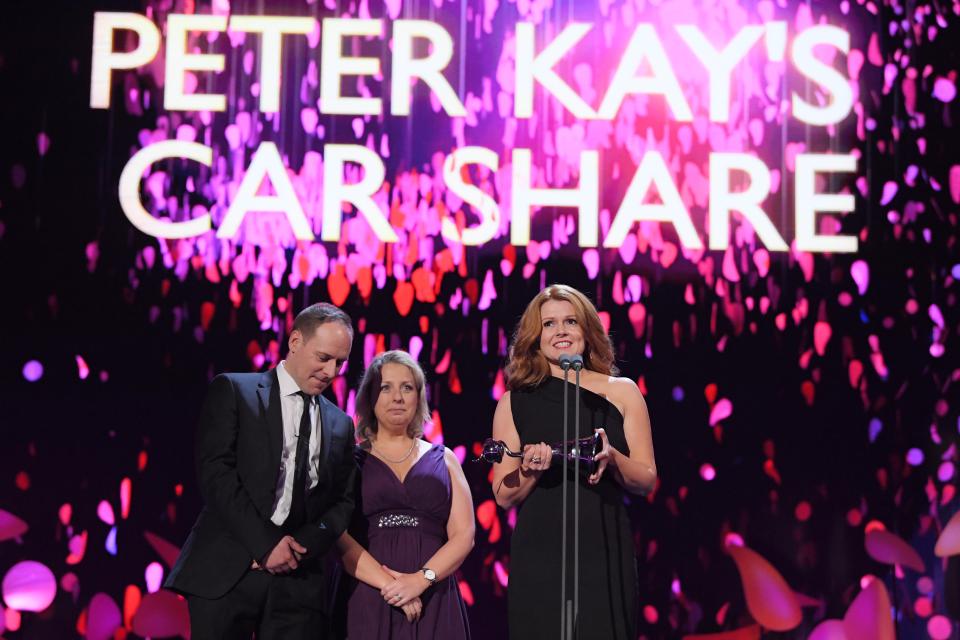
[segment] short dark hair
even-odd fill
[[[318,327],[329,322],[339,322],[345,326],[353,337],[352,320],[348,314],[338,307],[329,303],[322,302],[310,305],[298,313],[294,321],[293,331],[298,331],[307,339],[311,338]]]

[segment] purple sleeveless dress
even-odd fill
[[[361,479],[360,501],[350,533],[378,561],[396,571],[407,573],[417,572],[446,541],[446,523],[450,513],[452,497],[450,477],[445,462],[443,445],[433,445],[412,467],[402,483],[387,464],[362,449],[356,449]],[[350,640],[385,639],[422,640],[438,638],[453,640],[470,639],[466,609],[455,578],[449,577],[428,588],[421,596],[423,611],[419,621],[410,624],[400,609],[387,605],[378,590],[350,578],[347,616],[347,636]]]

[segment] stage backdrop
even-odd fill
[[[954,3],[735,1],[328,0],[13,3],[0,23],[0,127],[0,262],[2,285],[3,476],[0,480],[0,572],[4,577],[0,630],[10,637],[153,636],[182,632],[186,605],[158,588],[200,507],[191,453],[195,419],[208,381],[216,372],[266,370],[281,360],[295,312],[313,301],[333,301],[355,318],[358,342],[330,397],[351,414],[362,369],[385,348],[407,348],[427,369],[432,419],[425,437],[448,445],[464,463],[476,507],[478,544],[458,575],[476,637],[504,637],[513,513],[496,509],[485,466],[473,462],[504,388],[502,369],[512,331],[527,302],[547,283],[570,283],[593,298],[614,340],[619,366],[647,397],[661,482],[651,496],[628,498],[639,570],[641,637],[654,639],[744,629],[739,637],[903,637],[956,638],[958,573],[944,558],[960,551],[953,529],[958,418],[957,300],[960,169],[956,132],[960,5]]]

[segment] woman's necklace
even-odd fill
[[[408,459],[413,452],[417,444],[417,440],[415,438],[412,443],[410,448],[404,456],[397,460],[392,459],[384,455],[383,452],[372,443],[371,442],[371,447],[377,451],[379,457],[388,462],[394,464],[399,464],[403,462]]]

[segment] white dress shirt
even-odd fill
[[[278,526],[283,524],[289,514],[292,500],[298,432],[304,404],[303,399],[297,394],[301,391],[298,385],[285,369],[284,360],[276,368],[279,386],[283,427],[283,448],[277,481],[271,521]],[[319,399],[315,396],[310,405],[310,415],[313,433],[309,444],[308,489],[314,488],[318,482],[318,470],[321,440],[321,429]]]

